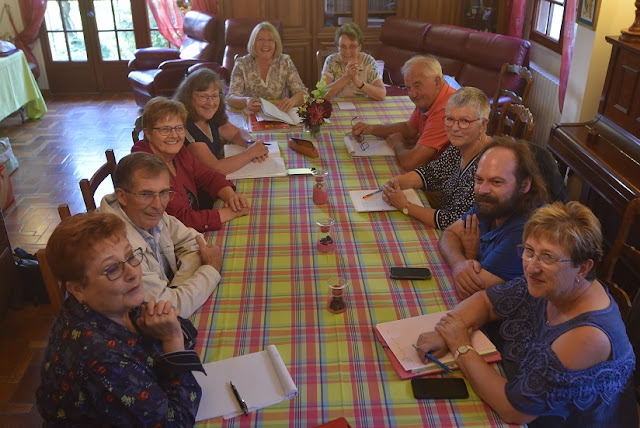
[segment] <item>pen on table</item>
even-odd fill
[[[437,364],[449,373],[453,373],[453,371],[447,366],[428,352],[424,353],[425,358],[426,358]],[[416,350],[420,350],[420,349],[417,345],[413,344],[412,345]]]
[[[363,199],[367,199],[377,194],[382,192],[383,190],[381,189],[379,189],[371,193],[367,194],[363,196]]]
[[[243,414],[246,415],[248,414],[248,409],[246,403],[241,397],[234,384],[230,380],[230,385],[234,394],[235,397],[241,407]]]
[[[254,144],[258,142],[255,140],[248,140],[247,143],[247,145]],[[270,146],[272,144],[270,143],[264,142],[262,143],[266,146]]]

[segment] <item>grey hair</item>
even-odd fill
[[[474,87],[460,87],[449,99],[446,108],[447,112],[452,107],[473,107],[478,112],[479,118],[485,119],[489,119],[490,107],[489,100],[483,91]]]
[[[438,77],[443,81],[443,75],[442,68],[440,64],[436,58],[429,56],[418,55],[413,57],[406,61],[402,68],[402,72],[405,79],[409,70],[414,67],[418,67],[427,77]]]

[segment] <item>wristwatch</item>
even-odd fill
[[[461,345],[456,351],[454,355],[454,359],[456,362],[457,364],[457,361],[460,355],[467,353],[469,351],[475,351],[475,350],[472,346],[468,345]]]
[[[411,204],[408,200],[406,206],[402,209],[402,213],[405,215],[409,215],[409,205]]]

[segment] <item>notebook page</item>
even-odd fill
[[[363,157],[386,156],[395,156],[393,149],[387,144],[385,140],[376,139],[376,137],[370,136],[365,137],[369,147],[365,150],[362,150],[360,144],[354,140],[349,135],[345,135],[344,142],[348,152],[353,157]]]
[[[383,193],[381,192],[374,195],[368,198],[364,199],[363,196],[374,192],[378,189],[371,189],[365,190],[348,191],[356,211],[361,212],[397,211],[396,208],[386,203],[382,198]],[[405,189],[403,191],[409,202],[419,206],[424,206],[415,189]]]

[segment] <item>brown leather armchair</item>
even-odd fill
[[[130,61],[128,79],[134,93],[135,102],[140,108],[144,108],[147,102],[155,96],[171,96],[186,74],[189,67],[200,62],[221,61],[222,51],[222,29],[216,17],[197,11],[190,11],[185,14],[183,25],[185,37],[180,51],[167,48],[140,48],[135,53],[135,58]]]

